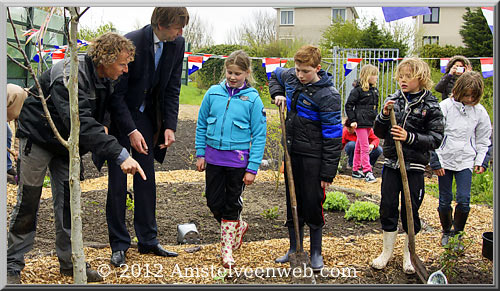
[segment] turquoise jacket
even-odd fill
[[[263,157],[266,140],[266,115],[263,104],[256,89],[250,87],[242,90],[236,94],[230,97],[225,85],[225,80],[219,84],[211,86],[204,96],[198,115],[195,146],[197,156],[204,156],[206,145],[221,150],[249,150],[249,162],[247,169],[257,171]]]

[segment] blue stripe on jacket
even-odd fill
[[[322,128],[323,137],[328,138],[337,138],[342,137],[342,131],[341,112],[339,111],[335,111],[331,112],[320,112],[319,114],[321,118]]]
[[[309,109],[305,107],[298,103],[296,107],[298,116],[314,121],[320,121],[320,116],[319,112]]]

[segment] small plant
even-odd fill
[[[353,219],[357,221],[374,221],[380,217],[379,210],[379,206],[371,202],[357,201],[351,205],[346,213],[344,217],[348,220]]]
[[[213,279],[215,281],[219,281],[219,283],[225,283],[225,279],[228,273],[228,270],[224,270],[224,271],[221,275],[219,272],[219,276],[214,276]]]
[[[43,185],[44,188],[49,188],[50,186],[50,181],[51,181],[49,176],[45,176],[44,178]]]
[[[267,219],[274,219],[278,218],[279,214],[278,213],[278,206],[275,206],[275,207],[264,210],[260,215]]]
[[[326,198],[323,207],[326,210],[332,210],[343,211],[347,210],[350,204],[350,202],[345,194],[341,192],[337,191],[333,192],[329,192],[326,194]]]
[[[465,252],[473,243],[471,239],[465,236],[465,232],[462,231],[449,239],[448,244],[444,246],[444,250],[441,254],[439,259],[442,269],[443,273],[448,277],[454,277],[458,274],[458,270],[460,263],[459,258],[463,256]]]
[[[201,195],[203,196],[201,197],[206,197],[206,193],[204,192],[203,191]]]
[[[132,240],[134,243],[138,243],[138,239],[135,235],[132,239]]]
[[[127,194],[126,205],[127,209],[130,211],[134,211],[134,200],[130,198],[132,197],[128,195]]]

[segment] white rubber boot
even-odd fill
[[[409,248],[409,239],[407,234],[405,234],[405,238],[403,250],[403,269],[404,273],[409,274],[414,274],[415,272],[415,270],[411,262]]]
[[[376,269],[381,269],[385,268],[390,259],[393,257],[393,251],[397,236],[397,231],[391,232],[383,231],[383,250],[380,256],[373,260],[371,266]]]

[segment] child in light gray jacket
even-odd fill
[[[482,173],[486,170],[482,165],[490,145],[491,125],[489,116],[485,108],[479,103],[483,94],[484,86],[481,74],[477,72],[472,71],[465,73],[458,78],[453,88],[451,97],[439,103],[444,116],[445,128],[445,134],[441,146],[432,153],[431,166],[439,181],[439,205],[438,210],[443,232],[441,244],[445,247],[450,237],[463,231],[468,217],[472,177],[473,170],[477,175]],[[453,198],[452,187],[453,177],[457,184],[456,198],[456,205],[453,219],[451,203]]]

